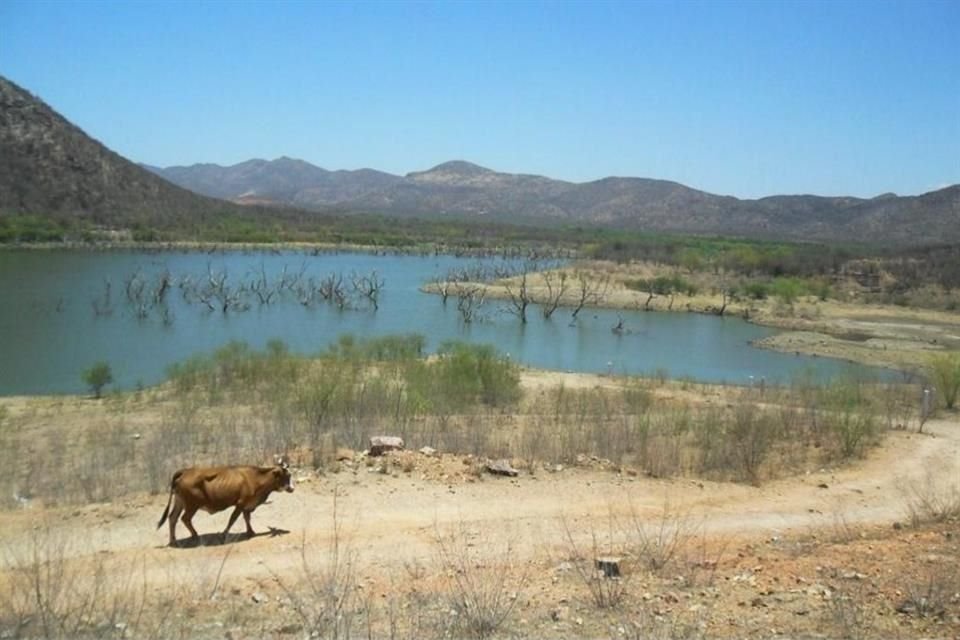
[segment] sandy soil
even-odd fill
[[[933,469],[938,478],[960,481],[960,422],[954,419],[928,421],[923,434],[896,432],[862,464],[769,483],[761,487],[683,479],[660,480],[578,468],[507,478],[483,476],[477,480],[445,485],[415,472],[386,474],[359,463],[338,473],[319,477],[301,471],[294,494],[275,495],[254,514],[254,527],[286,529],[298,540],[257,538],[241,544],[245,552],[283,556],[289,543],[298,543],[301,537],[322,539],[329,534],[335,493],[339,496],[338,517],[355,530],[355,537],[372,563],[387,563],[424,554],[433,529],[467,521],[494,530],[509,522],[528,532],[529,545],[539,545],[556,537],[556,519],[565,514],[592,519],[633,508],[639,513],[658,514],[666,498],[676,507],[702,514],[711,531],[764,536],[831,524],[840,511],[849,523],[886,524],[905,519],[903,490],[924,481]],[[193,562],[204,556],[203,549],[180,552],[165,549],[166,531],[154,531],[166,501],[166,496],[133,496],[126,502],[46,510],[46,515],[82,537],[94,526],[99,546],[92,549],[113,551],[154,549],[170,558],[184,557]],[[38,515],[28,510],[0,514],[0,522],[7,542],[29,535]],[[214,516],[198,515],[195,523],[201,532],[216,532],[226,523],[226,512]],[[442,464],[463,465],[467,457],[446,455]],[[178,536],[187,536],[181,526]]]
[[[367,581],[385,589],[388,578],[435,559],[437,534],[453,530],[468,530],[473,550],[489,562],[498,562],[504,543],[511,542],[510,563],[550,577],[556,564],[569,555],[563,522],[584,545],[592,532],[606,528],[612,515],[658,526],[666,502],[674,513],[684,513],[710,540],[735,540],[735,547],[751,549],[776,541],[879,527],[885,529],[907,518],[904,495],[931,479],[960,488],[960,422],[955,415],[927,423],[924,434],[895,432],[860,465],[783,480],[758,487],[684,479],[658,480],[586,467],[546,471],[510,478],[452,473],[474,462],[459,456],[428,457],[418,453],[403,453],[417,459],[408,474],[395,467],[383,474],[377,464],[347,463],[340,473],[318,476],[298,470],[295,493],[275,495],[253,515],[253,525],[261,534],[250,540],[234,534],[223,544],[214,534],[226,524],[227,512],[211,516],[199,513],[194,522],[203,537],[201,547],[167,548],[167,531],[155,528],[168,496],[133,496],[121,502],[60,509],[28,509],[0,514],[0,529],[5,549],[26,548],[45,526],[64,539],[83,542],[66,548],[78,558],[105,555],[118,562],[137,562],[148,568],[145,581],[156,586],[213,577],[238,598],[260,593],[278,594],[277,576],[292,575],[301,570],[303,548],[326,549],[333,540],[334,521],[342,527],[338,540],[349,541]],[[541,596],[525,603],[526,636],[603,634],[603,621],[582,623],[582,616],[555,611],[572,605],[555,579],[531,582]],[[743,573],[743,564],[753,562],[740,551],[726,569]],[[735,604],[732,612],[716,607],[712,615],[739,619]],[[560,374],[543,374],[539,378],[544,385]],[[849,549],[830,556],[849,560]],[[948,619],[947,635],[960,632]],[[732,635],[745,631],[734,622]],[[449,470],[449,474],[436,474],[437,466]]]

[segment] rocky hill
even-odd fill
[[[328,171],[301,160],[283,157],[272,161],[254,159],[228,167],[212,164],[198,164],[187,167],[147,168],[170,181],[192,191],[214,197],[241,201],[252,198],[291,205],[322,206],[351,201],[401,182],[402,178],[370,169],[351,171]]]
[[[586,183],[572,183],[534,175],[501,173],[463,161],[454,161],[401,177],[371,170],[351,171],[327,171],[301,161],[284,158],[272,161],[255,160],[228,167],[201,165],[155,169],[162,177],[202,193],[240,201],[252,197],[319,210],[331,207],[396,215],[444,216],[609,225],[614,227],[664,232],[726,234],[754,237],[878,242],[888,244],[916,244],[960,240],[960,185],[915,197],[899,197],[889,193],[872,199],[802,195],[745,200],[703,192],[674,182],[653,179],[612,177]]]
[[[919,196],[903,197],[887,194],[871,199],[801,195],[745,200],[703,192],[674,182],[642,178],[612,177],[585,183],[573,183],[535,175],[502,173],[462,161],[447,162],[428,170],[399,176],[369,169],[333,172],[297,159],[253,160],[227,167],[210,164],[163,168],[138,166],[103,146],[22,88],[0,76],[0,213],[28,213],[52,216],[81,216],[97,223],[166,225],[203,222],[222,214],[271,216],[277,220],[307,220],[312,216],[299,210],[375,213],[389,215],[603,225],[635,230],[773,238],[913,244],[960,242],[960,184]],[[255,209],[234,204],[258,205]]]
[[[81,216],[98,223],[111,224],[152,223],[182,219],[196,220],[220,211],[239,209],[236,205],[202,196],[169,182],[116,154],[72,124],[39,99],[7,79],[0,77],[0,213],[24,213],[65,217]]]

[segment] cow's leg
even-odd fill
[[[253,537],[255,533],[251,525],[251,511],[243,511],[243,515],[245,520],[246,526],[246,531],[247,535]]]
[[[171,512],[169,515],[169,546],[176,546],[177,542],[176,543],[175,529],[183,507],[178,498],[174,504]]]
[[[183,522],[190,532],[193,539],[199,538],[199,536],[192,524],[192,517],[196,514],[196,509],[191,509],[187,508],[189,509],[185,509],[182,519]]]
[[[237,506],[231,514],[227,525],[225,529],[222,534],[224,541],[230,529],[236,521],[240,514],[242,510],[240,506]]]

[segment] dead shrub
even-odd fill
[[[616,630],[619,637],[629,640],[698,640],[707,637],[706,630],[709,620],[710,612],[706,609],[681,613],[664,613],[642,605],[631,618],[621,621]]]
[[[499,551],[490,553],[478,548],[473,541],[479,538],[479,533],[470,532],[462,522],[456,529],[446,532],[436,531],[435,544],[439,566],[450,582],[445,595],[451,611],[455,615],[451,622],[453,636],[483,639],[494,636],[504,625],[511,615],[528,580],[527,567],[515,565],[512,541],[508,539]]]
[[[928,617],[941,618],[945,617],[949,604],[957,602],[960,597],[958,590],[960,586],[960,579],[955,573],[954,567],[941,563],[937,565],[929,567],[919,579],[909,581],[906,585],[904,591],[905,598],[897,607],[897,611],[902,614],[924,618]]]
[[[912,526],[918,526],[924,523],[950,521],[960,519],[960,483],[955,482],[937,477],[933,471],[928,471],[923,480],[910,482],[901,489],[905,504],[906,514]]]
[[[866,605],[866,593],[863,585],[859,584],[855,589],[834,591],[822,616],[821,624],[826,632],[832,636],[846,640],[865,640],[874,636],[875,631],[873,614]]]
[[[148,590],[145,576],[147,569],[140,558],[120,562],[82,546],[84,542],[74,540],[44,524],[37,528],[23,545],[6,544],[0,557],[0,584],[5,595],[0,600],[0,638],[97,638],[118,637],[156,638],[184,636],[182,621],[169,616],[177,598],[164,599],[154,590]]]
[[[651,521],[645,520],[632,504],[624,528],[626,533],[628,549],[641,565],[652,572],[657,573],[672,569],[674,563],[687,555],[694,541],[702,529],[702,523],[694,519],[693,514],[689,511],[677,509],[671,506],[669,498],[665,498],[663,506]]]
[[[358,619],[356,608],[358,604],[356,574],[357,556],[345,534],[337,512],[338,488],[334,489],[331,536],[326,549],[316,554],[303,538],[300,545],[300,582],[294,586],[276,573],[272,574],[291,602],[293,610],[310,636],[336,639],[352,637]]]
[[[623,549],[615,543],[615,532],[616,526],[614,518],[611,514],[608,518],[608,530],[603,541],[596,528],[591,527],[589,533],[589,541],[586,545],[577,542],[576,537],[565,517],[561,517],[561,521],[568,557],[581,583],[586,589],[594,606],[601,609],[617,609],[623,602],[626,595],[629,576],[623,564],[612,564],[623,558]]]

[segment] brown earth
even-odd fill
[[[305,588],[306,566],[327,563],[332,542],[350,551],[360,596],[350,611],[370,611],[402,596],[407,623],[412,595],[456,592],[457,576],[492,570],[514,606],[498,634],[513,637],[646,637],[656,629],[659,637],[837,637],[863,631],[855,637],[960,637],[960,536],[956,524],[909,526],[918,498],[937,498],[960,509],[960,420],[955,413],[926,423],[923,434],[895,431],[861,463],[768,483],[761,487],[686,479],[655,480],[586,459],[574,468],[547,467],[515,478],[487,476],[473,457],[402,452],[375,459],[345,452],[340,472],[321,475],[299,468],[295,493],[275,495],[254,514],[255,539],[233,535],[223,544],[214,534],[225,525],[228,512],[195,518],[203,545],[169,549],[166,533],[155,528],[167,496],[133,495],[125,500],[76,508],[31,507],[0,513],[7,588],[20,588],[15,567],[26,567],[39,538],[59,540],[64,564],[99,561],[114,567],[137,567],[137,584],[157,608],[167,593],[188,585],[195,591],[176,591],[192,636],[241,637],[305,635],[312,629],[297,612],[295,590]],[[593,607],[587,583],[578,577],[575,547],[592,558],[592,537],[598,541],[598,553],[622,555],[624,599],[618,608]],[[677,557],[661,570],[650,570],[651,550],[638,547],[638,529],[664,542],[679,539]],[[539,372],[525,377],[525,386],[594,385],[604,378]],[[919,591],[936,584],[937,611],[916,611]],[[460,570],[445,561],[438,539],[445,540],[469,566]],[[451,605],[417,603],[433,618],[449,621]],[[388,635],[383,620],[373,625],[377,637]]]

